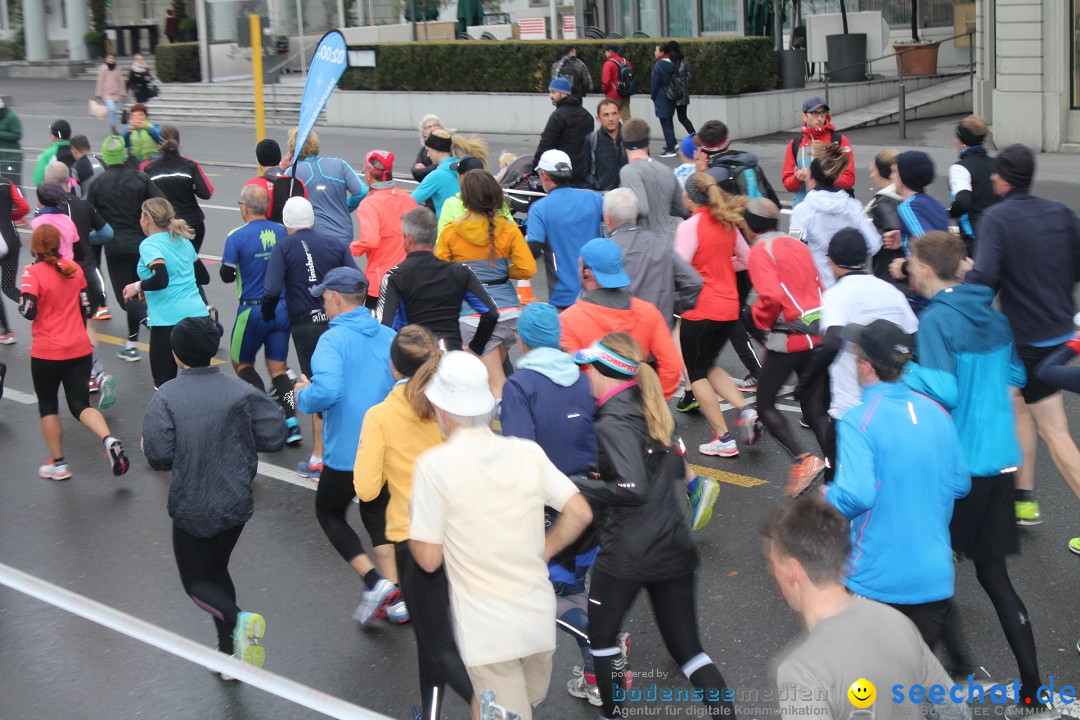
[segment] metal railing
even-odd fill
[[[831,73],[854,69],[859,67],[867,68],[876,62],[893,57],[898,57],[913,51],[918,48],[900,48],[902,49],[874,58],[869,58],[863,61],[838,68],[829,67],[823,74],[825,82],[825,101],[829,104],[830,80]],[[898,64],[898,91],[899,113],[898,119],[900,139],[906,139],[906,91],[905,78],[903,70],[904,64],[901,60]],[[939,45],[963,37],[969,37],[969,58],[968,71],[970,82],[973,88],[975,65],[974,51],[975,47],[974,38],[975,30],[973,29],[939,40],[935,40],[932,44]],[[871,77],[868,71],[867,78]]]

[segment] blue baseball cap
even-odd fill
[[[365,294],[367,289],[367,282],[363,274],[355,268],[349,267],[335,267],[325,275],[322,283],[310,289],[311,297],[321,297],[327,289],[346,294]]]
[[[551,81],[548,88],[549,91],[554,91],[566,94],[572,94],[572,89],[570,83],[566,78],[560,76]]]
[[[586,267],[590,269],[599,285],[605,288],[620,288],[629,286],[632,281],[623,269],[621,248],[612,240],[605,238],[597,238],[588,242],[582,247],[580,256]]]
[[[694,140],[697,133],[691,133],[682,140],[680,144],[680,152],[687,157],[693,159],[697,148],[697,145]]]

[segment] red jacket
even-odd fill
[[[619,82],[619,64],[622,63],[630,64],[616,53],[606,60],[603,66],[602,73],[602,91],[605,97],[618,101],[626,99],[618,93],[617,89]]]
[[[366,254],[368,258],[365,274],[368,282],[367,295],[378,298],[382,280],[385,273],[403,260],[406,255],[402,242],[402,217],[418,205],[408,193],[396,187],[372,189],[360,204],[356,212],[359,229],[359,238],[351,243],[350,250],[354,256],[359,257]]]
[[[694,308],[681,314],[682,319],[689,321],[707,320],[720,321],[737,320],[741,311],[733,258],[735,253],[737,230],[734,226],[716,221],[710,214],[708,207],[701,207],[694,211],[691,216],[676,228],[675,251],[691,264],[703,279],[703,287]]]
[[[779,233],[769,233],[759,238],[751,248],[748,263],[751,281],[759,299],[751,306],[752,317],[758,327],[771,331],[778,322],[795,322],[803,312],[821,307],[823,288],[812,255],[805,243]],[[796,352],[808,350],[820,344],[820,336],[772,331],[769,335],[766,346],[769,351]]]
[[[825,144],[833,142],[833,133],[840,139],[840,147],[846,149],[849,153],[849,162],[847,167],[836,182],[837,187],[848,190],[853,189],[855,182],[855,160],[849,139],[844,135],[837,132],[831,121],[831,116],[826,116],[826,123],[819,128],[812,130],[804,125],[802,129],[802,135],[798,145],[793,149],[794,139],[789,141],[785,155],[782,174],[782,183],[785,189],[791,192],[795,192],[803,188],[804,183],[795,177],[795,172],[797,168],[796,155],[799,148],[810,145],[815,142]]]

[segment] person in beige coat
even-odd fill
[[[110,126],[110,132],[115,135],[122,103],[127,98],[127,91],[123,75],[114,54],[109,53],[104,57],[104,62],[99,68],[96,82],[95,95],[103,101],[107,108],[108,112],[107,120]]]

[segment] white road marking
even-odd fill
[[[3,394],[4,399],[8,399],[24,405],[32,405],[37,404],[37,399],[35,395],[26,393],[6,387]]]

